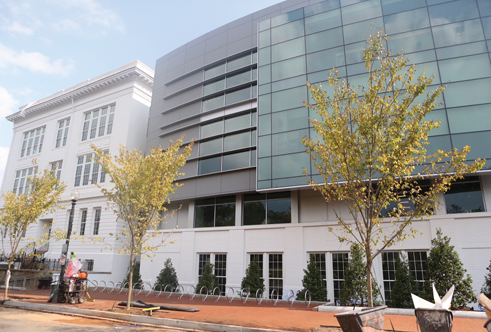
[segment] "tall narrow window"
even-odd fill
[[[24,136],[21,151],[21,157],[32,155],[42,152],[43,143],[44,141],[45,127],[42,127],[35,129],[28,132],[24,133]]]
[[[282,299],[283,295],[283,273],[282,254],[269,254],[269,298],[274,299]]]
[[[66,145],[67,141],[70,119],[67,119],[59,121],[55,147],[58,148]]]
[[[220,290],[220,294],[225,295],[226,279],[227,254],[215,254],[215,273],[214,273],[217,277]]]
[[[339,306],[339,300],[340,296],[339,294],[343,284],[344,280],[345,269],[348,263],[349,259],[349,253],[332,253],[332,266],[333,264],[332,271],[333,275],[334,297],[334,303]]]
[[[113,126],[114,119],[115,105],[108,106],[85,113],[84,118],[84,122],[82,132],[82,141],[111,134]]]
[[[211,255],[209,254],[201,254],[199,255],[198,266],[198,281],[203,274],[203,270],[204,266],[208,263],[210,263]]]
[[[51,169],[54,173],[54,176],[59,180],[61,176],[61,172],[63,161],[59,161],[51,163]],[[58,185],[57,183],[55,190],[56,188],[57,190]]]
[[[324,287],[328,288],[327,287],[326,274],[326,257],[325,253],[313,253],[309,254],[309,260],[315,262],[316,265],[320,272],[321,277],[323,281]]]
[[[80,229],[80,235],[85,235],[86,224],[87,214],[87,210],[82,210],[81,218]]]
[[[399,258],[399,252],[382,252],[383,272],[384,290],[385,300],[386,304],[389,304],[391,300],[391,292],[395,282],[396,263]]]
[[[426,271],[427,251],[415,251],[413,252],[408,252],[407,254],[409,267],[413,274],[418,286],[418,290],[422,290],[425,281],[424,276]]]
[[[99,208],[97,209],[95,209],[94,220],[93,235],[98,235],[99,233],[100,222],[101,216],[101,209]]]

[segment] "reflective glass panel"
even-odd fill
[[[217,157],[207,159],[199,160],[198,165],[198,174],[205,174],[222,171],[221,170],[221,156]]]
[[[359,42],[361,43],[357,43],[345,46],[346,58],[346,64],[350,64],[354,63],[363,62],[363,50],[365,49],[366,43],[364,42]]]
[[[304,74],[306,73],[305,59],[304,55],[300,57],[291,59],[276,63],[272,64],[272,81],[275,81],[284,79]]]
[[[345,7],[341,9],[342,11],[343,24],[348,24],[375,17],[382,16],[382,12],[380,4],[380,0],[370,0],[368,1],[362,2],[355,5]]]
[[[262,180],[271,179],[271,158],[262,158],[258,159],[258,180]]]
[[[259,66],[262,66],[270,63],[271,55],[271,47],[267,47],[259,50]]]
[[[216,76],[221,74],[225,73],[225,64],[221,64],[221,65],[205,70],[205,80]]]
[[[409,64],[415,64],[423,62],[435,61],[436,57],[435,50],[427,50],[429,51],[425,51],[407,54],[404,56],[409,60]]]
[[[291,199],[282,199],[280,200],[267,200],[267,207],[268,209],[267,214],[267,223],[270,224],[291,223]]]
[[[263,84],[271,82],[271,67],[270,65],[266,65],[266,66],[259,67],[258,84]]]
[[[290,132],[272,135],[272,154],[277,155],[305,151],[306,149],[301,141],[304,136],[308,136],[308,129],[305,129],[297,131],[290,131]]]
[[[455,1],[439,5],[433,6],[428,7],[428,9],[432,26],[441,25],[465,20],[472,19],[479,17],[477,6],[475,0],[461,0],[459,1]]]
[[[491,15],[491,2],[488,0],[478,0],[479,9],[481,16],[482,17]]]
[[[323,70],[328,69],[337,68],[345,64],[344,47],[339,47],[307,55],[307,68],[309,73]],[[325,80],[327,80],[327,76],[325,76]]]
[[[249,54],[247,55],[242,57],[231,61],[228,61],[227,66],[227,71],[232,71],[234,70],[248,65],[251,64],[251,55]]]
[[[250,146],[250,133],[248,130],[247,132],[231,135],[225,137],[224,140],[224,151],[228,151],[246,147]]]
[[[259,137],[259,141],[258,150],[259,157],[264,157],[271,156],[271,135],[269,135],[265,136]]]
[[[205,112],[216,108],[221,107],[224,105],[224,96],[222,95],[220,96],[206,100],[203,101],[203,112]]]
[[[223,132],[223,121],[218,121],[220,122],[216,122],[204,125],[201,126],[200,134],[200,138],[204,138],[220,134]]]
[[[272,46],[272,62],[276,62],[295,57],[305,54],[305,42],[303,37],[289,41]]]
[[[487,39],[491,39],[491,17],[485,17],[487,18],[482,18],[482,22],[485,35]]]
[[[458,181],[452,184],[449,190],[444,194],[446,209],[448,214],[464,213],[481,212],[485,212],[483,201],[480,182],[478,177],[470,177],[470,178]]]
[[[361,22],[343,26],[344,38],[344,44],[348,44],[361,41],[366,41],[370,35],[372,31],[376,32],[380,30],[382,26],[382,19],[380,18],[376,20],[369,20]],[[375,27],[370,31],[374,22],[376,23]]]
[[[271,29],[271,34],[272,44],[278,43],[299,37],[304,35],[304,20],[299,20],[294,22],[293,22]]]
[[[271,27],[275,27],[286,23],[295,21],[299,19],[303,18],[303,8],[299,8],[301,9],[294,10],[281,15],[276,16],[272,18],[271,19]]]
[[[216,220],[215,225],[216,227],[233,226],[235,225],[235,196],[232,196],[233,200],[234,199],[232,203],[226,204],[218,204],[219,202],[219,198],[217,198],[216,213]],[[224,163],[225,165],[225,160]]]
[[[259,48],[270,46],[271,43],[270,30],[265,30],[267,31],[260,32],[259,35]]]
[[[328,0],[305,7],[304,8],[304,13],[305,17],[311,16],[320,13],[330,10],[332,10],[340,7],[339,0]]]
[[[270,113],[271,111],[271,95],[267,94],[269,95],[264,95],[259,97],[258,100],[258,108],[259,114],[263,114]]]
[[[272,158],[272,174],[273,178],[280,178],[300,176],[303,175],[303,167],[309,167],[310,163],[310,159],[308,154],[304,153],[298,153],[296,154],[291,154],[273,157]]]
[[[491,91],[491,79],[480,79],[471,81],[448,84],[444,92],[446,105],[448,108],[453,107],[482,104],[491,103],[491,94],[488,92]]]
[[[386,15],[406,11],[412,9],[426,6],[426,1],[424,0],[413,0],[409,1],[405,0],[382,0],[382,8],[385,16]]]
[[[245,202],[243,205],[244,210],[244,214],[243,225],[255,225],[266,224],[266,201],[258,201],[256,202]]]
[[[436,47],[442,47],[466,43],[482,40],[484,39],[483,31],[480,20],[476,19],[477,20],[473,20],[450,24],[442,26],[434,27],[432,29],[435,40]]]
[[[429,137],[428,141],[430,144],[426,146],[427,154],[432,154],[436,152],[438,150],[449,151],[453,148],[452,147],[450,139],[450,135],[444,135],[440,136],[435,136]]]
[[[300,108],[298,108],[282,112],[274,113],[272,115],[272,132],[275,133],[295,130],[296,129],[307,128],[309,124],[308,123],[308,110],[305,106]]]
[[[448,124],[445,110],[432,110],[424,119],[424,121],[437,121],[435,122],[441,121],[440,127],[432,130],[429,133],[430,136],[444,135],[449,133],[449,128]]]
[[[461,134],[456,134],[452,135],[452,140],[454,148],[461,149],[468,144],[471,148],[466,158],[468,160],[472,160],[478,158],[487,158],[491,157],[491,151],[488,144],[483,144],[483,142],[491,142],[491,131],[484,131],[486,132],[481,132]]]
[[[242,129],[247,128],[250,126],[250,113],[238,116],[231,118],[225,119],[225,132],[229,132]]]
[[[223,158],[223,171],[242,168],[249,167],[249,151],[245,151],[245,152],[238,153],[230,155],[225,155]]]
[[[327,12],[321,14],[306,18],[305,21],[305,33],[308,34],[314,33],[336,27],[341,26],[341,17],[340,10],[335,10]]]
[[[216,139],[204,142],[200,142],[200,156],[202,156],[221,152],[222,150],[222,138],[217,138],[219,139]]]
[[[266,19],[268,20],[261,21],[259,24],[259,31],[262,31],[270,28],[270,19]]]
[[[299,86],[303,86],[306,84],[307,78],[306,80],[306,75],[303,75],[299,76],[284,80],[275,82],[272,85],[272,92],[274,92],[291,88]]]
[[[203,90],[203,95],[207,95],[224,89],[224,80],[220,80],[220,81],[204,85]]]
[[[214,205],[210,205],[212,206],[197,206],[196,209],[195,226],[196,228],[209,227],[213,227],[214,225]]]
[[[388,39],[388,45],[390,49],[394,52],[400,52],[404,49],[404,53],[408,53],[420,51],[434,48],[433,40],[430,28],[411,32],[405,33],[400,34],[392,36]]]
[[[226,82],[227,88],[230,87],[232,87],[241,84],[251,81],[251,71],[248,71],[232,76],[226,78]]]
[[[247,89],[243,89],[229,93],[226,94],[226,105],[228,105],[242,101],[246,100],[251,98],[251,89],[249,88],[245,88]]]
[[[270,114],[266,114],[268,115],[259,116],[259,133],[258,131],[259,136],[261,136],[266,135],[271,133],[271,116]]]
[[[306,45],[307,53],[310,53],[343,45],[342,27],[333,29],[306,36]]]
[[[429,27],[430,25],[427,8],[422,8],[414,10],[386,16],[384,17],[385,25],[386,32],[388,35],[393,34],[425,28]],[[412,3],[412,1],[403,0],[407,3]]]
[[[307,87],[298,87],[295,88],[278,92],[272,94],[272,112],[276,112],[279,111],[303,106],[303,102],[307,99]]]
[[[478,78],[482,78],[491,76],[491,67],[489,57],[487,54],[478,55],[445,60],[440,60],[439,65],[442,79],[444,83],[451,81],[458,81]]]
[[[449,109],[447,110],[451,133],[462,133],[467,132],[478,131],[491,130],[491,105],[482,105]],[[471,146],[471,150],[475,147]]]

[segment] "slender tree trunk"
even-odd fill
[[[132,286],[133,273],[134,257],[133,253],[131,253],[130,258],[130,268],[129,279],[128,294],[127,301],[127,305],[126,309],[129,310],[130,310],[131,305],[130,305],[132,294],[133,284]]]
[[[8,262],[8,267],[5,278],[5,285],[4,300],[7,300],[8,298],[8,292],[10,277],[7,277],[12,273],[10,272],[11,268],[11,261]]]
[[[366,269],[367,276],[367,280],[368,300],[368,305],[369,307],[373,307],[374,306],[373,301],[372,281],[371,266],[372,268],[372,260],[367,258],[367,271]]]

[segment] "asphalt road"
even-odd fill
[[[63,315],[30,311],[0,307],[0,331],[11,332],[79,332],[77,331],[92,332],[112,331],[121,332],[154,332],[171,331],[166,329],[142,327],[131,326],[126,323],[117,323],[108,321]]]

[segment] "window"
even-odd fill
[[[37,173],[37,167],[32,167],[16,171],[16,173],[14,182],[13,193],[16,194],[28,194],[29,192],[29,188],[30,182],[29,177],[30,177]]]
[[[87,214],[87,210],[82,210],[81,213],[82,213],[81,216],[80,231],[80,235],[85,235],[86,224]]]
[[[94,220],[93,235],[97,235],[99,234],[99,230],[101,217],[101,208],[97,208],[96,210],[95,208]]]
[[[396,279],[395,275],[396,271],[396,263],[399,258],[399,252],[383,252],[382,255],[384,291],[385,303],[389,305],[391,297],[391,292],[394,285]]]
[[[235,196],[227,196],[225,197],[221,197],[202,199],[196,201],[195,226],[196,228],[207,227],[235,226]]]
[[[409,268],[413,273],[415,280],[419,285],[418,290],[422,290],[425,281],[424,276],[426,270],[427,252],[425,251],[416,251],[412,252],[407,253]]]
[[[85,259],[83,265],[82,270],[85,271],[93,271],[94,264],[94,260],[92,259]]]
[[[214,266],[214,273],[217,277],[221,296],[222,295],[225,295],[226,285],[226,274],[227,254],[199,254],[198,265],[198,280],[203,274],[203,270],[204,266],[208,263],[212,263]],[[214,291],[211,289],[207,290],[211,293]],[[198,288],[196,292],[201,292]]]
[[[77,162],[77,164],[74,187],[83,186],[91,184],[95,182],[100,183],[104,183],[106,174],[103,169],[100,171],[100,165],[93,160],[96,154],[90,153],[90,154],[79,156]],[[104,153],[108,153],[107,149]]]
[[[250,194],[244,195],[244,204],[243,225],[279,224],[280,223],[291,223],[291,205],[290,192],[282,192],[280,193],[256,194]]]
[[[61,171],[63,163],[63,161],[57,161],[52,163],[51,164],[51,171],[54,172],[54,175],[59,181],[61,176]],[[56,190],[58,186],[58,183],[55,188]]]
[[[269,254],[269,283],[268,281],[269,289],[269,298],[274,299],[282,299],[283,295],[283,283],[282,254]]]
[[[115,105],[110,105],[84,114],[84,121],[82,133],[82,141],[111,134],[112,132],[114,119]]]
[[[70,119],[67,119],[59,121],[55,147],[58,148],[66,145],[67,141]]]
[[[328,288],[327,287],[326,272],[326,257],[325,253],[310,253],[309,256],[309,260],[315,262],[316,265],[320,272],[321,277],[323,281],[324,287]]]
[[[485,212],[480,181],[479,176],[471,176],[463,179],[455,181],[444,195],[447,213],[448,214],[479,212]]]
[[[27,132],[25,132],[21,149],[21,157],[32,155],[37,153],[41,153],[43,144],[45,131],[45,127],[41,127]]]
[[[339,306],[340,292],[341,288],[344,281],[344,276],[346,267],[349,261],[349,253],[332,253],[332,271],[333,275],[334,303]]]

